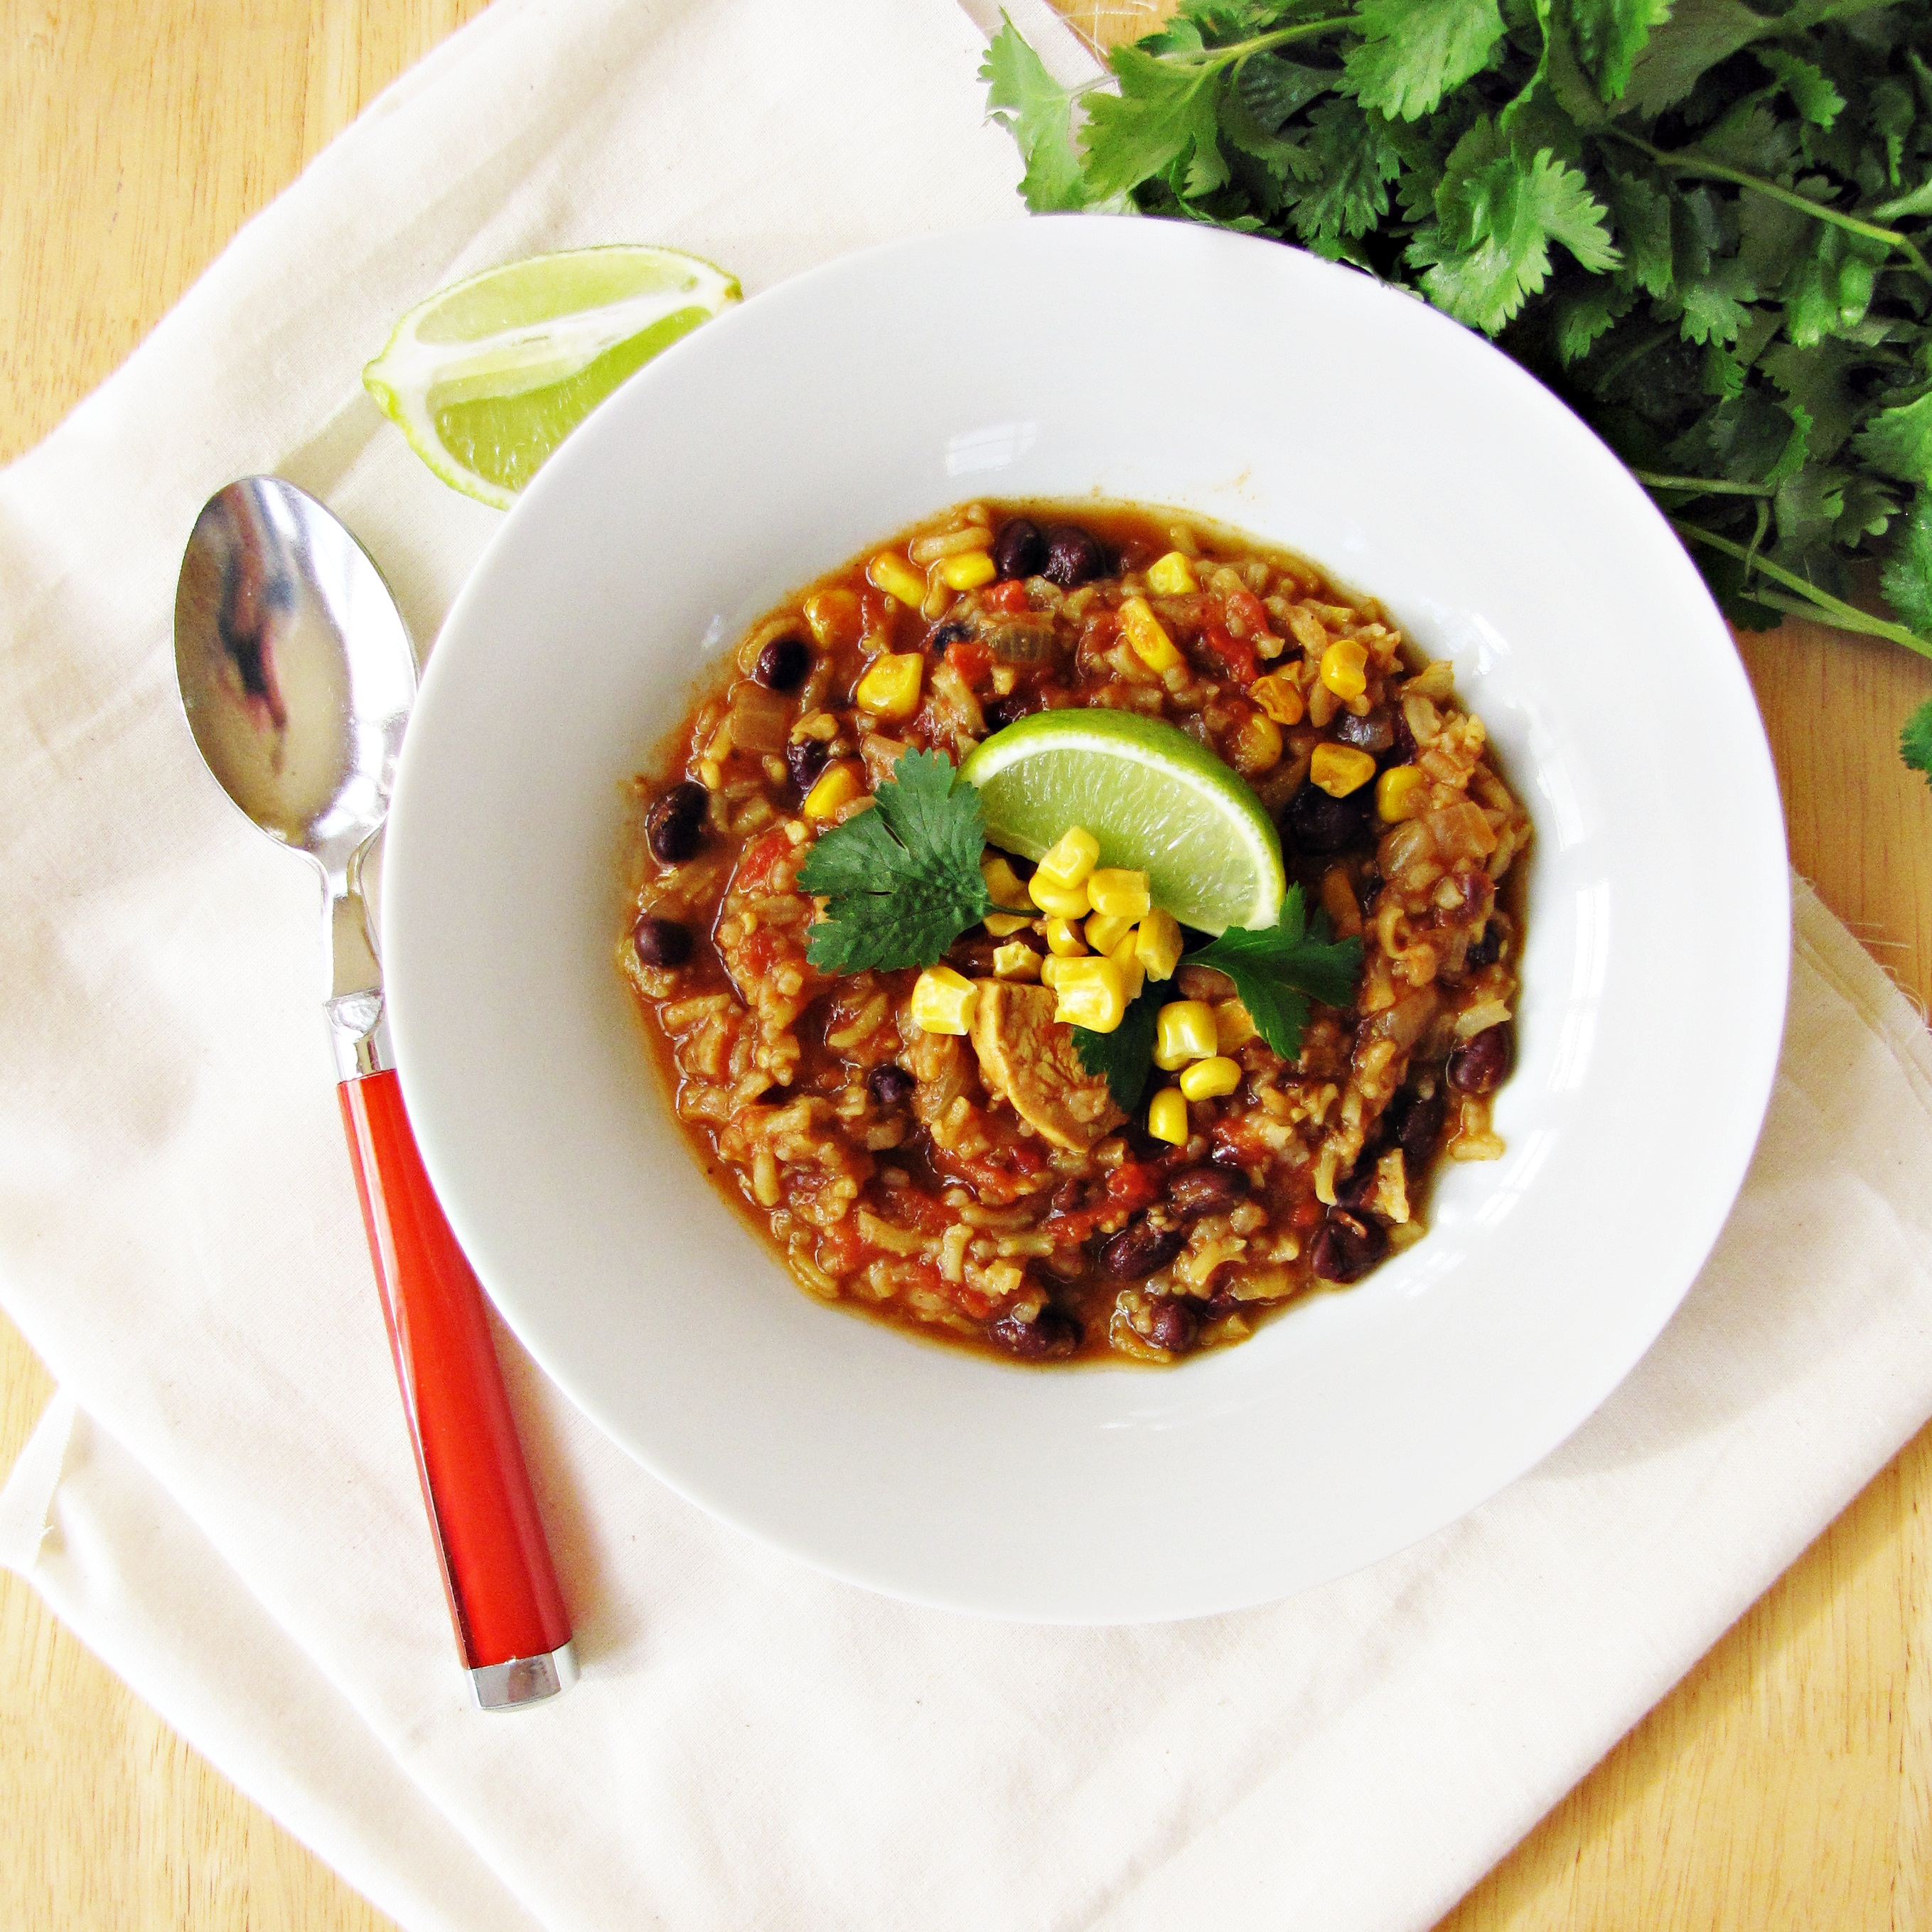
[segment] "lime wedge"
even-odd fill
[[[507,507],[557,446],[592,410],[645,362],[742,296],[738,281],[710,262],[673,249],[628,245],[596,248],[536,256],[491,269],[439,291],[404,315],[382,353],[364,370],[364,386],[422,459],[444,482],[498,507]]]
[[[1037,860],[1070,825],[1083,825],[1100,842],[1101,865],[1147,871],[1154,902],[1185,924],[1214,934],[1230,927],[1267,928],[1278,921],[1286,886],[1279,835],[1251,788],[1228,766],[1175,726],[1126,711],[1070,707],[1033,714],[994,734],[967,758],[962,775],[979,789],[991,843]]]

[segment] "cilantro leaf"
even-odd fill
[[[1778,32],[1780,23],[1755,13],[1740,0],[1677,0],[1667,20],[1656,28],[1631,64],[1626,97],[1630,104],[1646,116],[1658,115],[1688,95],[1706,72],[1764,35]]]
[[[1314,110],[1309,117],[1312,136],[1309,151],[1315,166],[1312,180],[1298,197],[1292,215],[1296,232],[1306,241],[1318,244],[1368,232],[1388,210],[1387,185],[1400,172],[1400,158],[1379,117],[1365,115],[1352,100],[1336,98]]]
[[[1629,83],[1633,64],[1647,45],[1652,31],[1670,18],[1671,0],[1568,0],[1569,25],[1580,63],[1596,82],[1600,98],[1606,104],[1620,100]]]
[[[826,912],[808,931],[807,956],[812,966],[836,974],[931,965],[940,958],[961,932],[979,921],[994,905],[978,866],[985,844],[983,814],[976,788],[960,779],[944,754],[909,751],[898,760],[893,776],[878,786],[873,806],[820,836],[799,871],[799,883],[807,892],[829,897]]]
[[[1131,1117],[1136,1113],[1151,1070],[1158,1011],[1168,994],[1150,982],[1129,1006],[1119,1027],[1111,1033],[1100,1033],[1076,1026],[1072,1028],[1076,1048],[1088,1073],[1105,1076],[1115,1103]]]
[[[1760,49],[1755,56],[1778,80],[1805,120],[1822,128],[1829,130],[1847,104],[1825,72],[1811,62],[1782,49]]]
[[[1109,62],[1122,85],[1118,94],[1100,94],[1091,98],[1082,136],[1087,191],[1096,201],[1126,192],[1150,176],[1162,176],[1201,148],[1218,155],[1216,89],[1220,70],[1214,66],[1174,66],[1138,46],[1114,48]]]
[[[1932,391],[1910,404],[1885,410],[1854,440],[1854,451],[1883,474],[1912,483],[1932,484]]]
[[[1355,16],[1364,38],[1346,57],[1343,70],[1348,86],[1364,107],[1412,122],[1435,109],[1445,92],[1484,69],[1503,36],[1504,26],[1496,0],[1361,0]]]
[[[1298,1059],[1311,999],[1346,1010],[1354,1004],[1363,951],[1360,939],[1333,940],[1325,914],[1318,911],[1311,922],[1306,917],[1300,887],[1290,886],[1276,926],[1258,930],[1232,928],[1188,956],[1190,962],[1219,969],[1233,980],[1240,999],[1266,1042],[1286,1060]]]
[[[1922,488],[1915,496],[1912,512],[1881,574],[1881,587],[1888,602],[1900,620],[1922,636],[1932,636],[1932,491]]]
[[[1932,784],[1932,700],[1927,700],[1911,714],[1900,734],[1900,754],[1908,766],[1922,773]]]
[[[988,116],[1011,132],[1027,165],[1020,188],[1028,208],[1036,212],[1078,209],[1087,200],[1071,130],[1072,95],[1054,81],[1038,56],[1003,14],[1003,27],[991,41],[978,77],[988,84]]]

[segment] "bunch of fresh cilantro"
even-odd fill
[[[1687,542],[1726,613],[1750,628],[1796,613],[1932,653],[1932,7],[1900,0],[1184,0],[1162,29],[1110,56],[1115,89],[1063,90],[1008,22],[982,67],[992,112],[1012,130],[1027,162],[1022,190],[1035,210],[1123,206],[1290,241],[1407,286],[1498,343],[1564,398],[1625,460]],[[1932,701],[1906,724],[1902,754],[1932,780]],[[1856,601],[1872,568],[1890,616],[1874,615]]]

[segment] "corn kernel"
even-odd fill
[[[941,582],[954,590],[964,591],[978,588],[993,581],[998,574],[997,566],[986,550],[970,550],[945,558],[939,564],[938,574]]]
[[[982,922],[988,933],[994,938],[1004,940],[1031,926],[1034,921],[1026,915],[992,913],[986,915]]]
[[[1214,1006],[1217,1048],[1221,1055],[1231,1054],[1237,1048],[1256,1036],[1257,1030],[1246,1007],[1238,999],[1230,999]]]
[[[980,868],[986,887],[997,905],[1015,908],[1026,903],[1026,890],[1005,854],[988,849],[982,853]]]
[[[1083,919],[1091,909],[1084,882],[1071,890],[1058,886],[1042,873],[1036,872],[1026,884],[1027,895],[1041,911],[1050,916],[1072,920]]]
[[[1395,766],[1383,773],[1377,782],[1376,796],[1378,814],[1384,822],[1393,823],[1414,818],[1427,808],[1430,782],[1425,772],[1414,765]]]
[[[1149,978],[1158,982],[1171,977],[1178,965],[1184,944],[1178,923],[1166,910],[1156,908],[1144,916],[1136,931],[1136,954]]]
[[[1130,930],[1107,954],[1120,971],[1125,997],[1130,1004],[1139,998],[1145,983],[1145,970],[1137,956],[1134,934]]]
[[[842,761],[827,766],[802,802],[802,814],[808,821],[822,821],[832,818],[847,804],[860,794],[862,788],[854,767]]]
[[[1360,905],[1346,868],[1339,865],[1330,867],[1322,876],[1319,894],[1321,903],[1338,936],[1346,938],[1359,935],[1363,923]]]
[[[1054,1018],[1096,1032],[1106,1033],[1117,1030],[1124,1018],[1127,1003],[1120,973],[1112,960],[1086,958],[1064,960],[1053,985],[1058,999]]]
[[[914,609],[922,604],[928,592],[926,579],[902,558],[890,553],[880,553],[872,559],[867,568],[867,578],[876,588]]]
[[[1273,672],[1256,679],[1250,688],[1250,694],[1276,724],[1291,727],[1300,723],[1306,715],[1306,704],[1294,680],[1282,672]]]
[[[952,968],[940,964],[922,971],[915,982],[910,1002],[912,1018],[924,1032],[964,1036],[970,1030],[978,996],[978,987]]]
[[[1376,760],[1371,754],[1355,747],[1324,743],[1314,748],[1309,774],[1314,784],[1331,796],[1339,798],[1348,796],[1376,776]]]
[[[1146,916],[1151,906],[1148,876],[1144,871],[1117,868],[1102,868],[1093,872],[1086,880],[1090,901],[1097,913],[1120,916],[1132,922]]]
[[[1212,1009],[1204,1001],[1180,1000],[1162,1006],[1157,1014],[1154,1063],[1161,1070],[1173,1072],[1192,1061],[1213,1057],[1217,1051],[1217,1037]]]
[[[1262,710],[1248,712],[1233,735],[1232,762],[1243,772],[1252,775],[1264,772],[1278,764],[1282,754],[1283,742],[1280,728]]]
[[[1157,595],[1176,596],[1196,592],[1200,587],[1191,560],[1180,551],[1169,551],[1150,566],[1146,574],[1148,587]]]
[[[1177,1088],[1166,1088],[1156,1093],[1149,1107],[1147,1130],[1152,1137],[1175,1145],[1184,1145],[1189,1136],[1189,1124],[1186,1100]]]
[[[1336,696],[1347,701],[1362,696],[1366,689],[1366,652],[1359,643],[1344,639],[1328,644],[1322,657],[1319,674],[1322,682]]]
[[[1070,826],[1039,862],[1036,876],[1044,876],[1050,884],[1065,890],[1082,885],[1096,866],[1100,849],[1097,840],[1083,827]]]
[[[1094,952],[1112,956],[1122,938],[1131,934],[1135,925],[1134,919],[1097,910],[1086,921],[1084,930],[1087,944]],[[1091,896],[1091,880],[1088,887]]]
[[[919,709],[921,695],[925,658],[919,652],[896,653],[885,652],[874,659],[855,687],[854,698],[859,706],[883,718],[897,720],[909,718]]]
[[[995,976],[1004,980],[1034,981],[1040,980],[1041,967],[1040,956],[1022,942],[1016,940],[995,947],[992,958]]]
[[[1060,956],[1049,954],[1040,960],[1040,976],[1042,982],[1050,988],[1057,987],[1061,972],[1065,968],[1075,962]]]
[[[1204,1100],[1232,1094],[1240,1084],[1242,1071],[1237,1062],[1229,1058],[1218,1055],[1196,1061],[1180,1072],[1178,1082],[1180,1092],[1190,1101]]]
[[[806,600],[803,608],[805,618],[814,639],[821,648],[830,650],[856,643],[862,632],[862,612],[858,598],[852,592],[842,589],[832,589],[818,592]]]
[[[1144,598],[1130,597],[1120,605],[1118,616],[1131,648],[1150,669],[1161,674],[1180,666],[1184,660]]]
[[[1065,917],[1048,917],[1046,927],[1046,942],[1051,953],[1064,957],[1075,957],[1085,953],[1088,950],[1078,928]]]

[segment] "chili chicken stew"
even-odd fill
[[[1422,1238],[1437,1164],[1499,1155],[1490,1101],[1511,1068],[1529,820],[1443,662],[1424,662],[1382,610],[1299,557],[1182,513],[1152,507],[973,502],[938,515],[822,577],[753,625],[638,790],[633,885],[618,955],[693,1154],[812,1294],[928,1335],[1024,1362],[1172,1361],[1237,1342],[1298,1298],[1352,1283]]]

